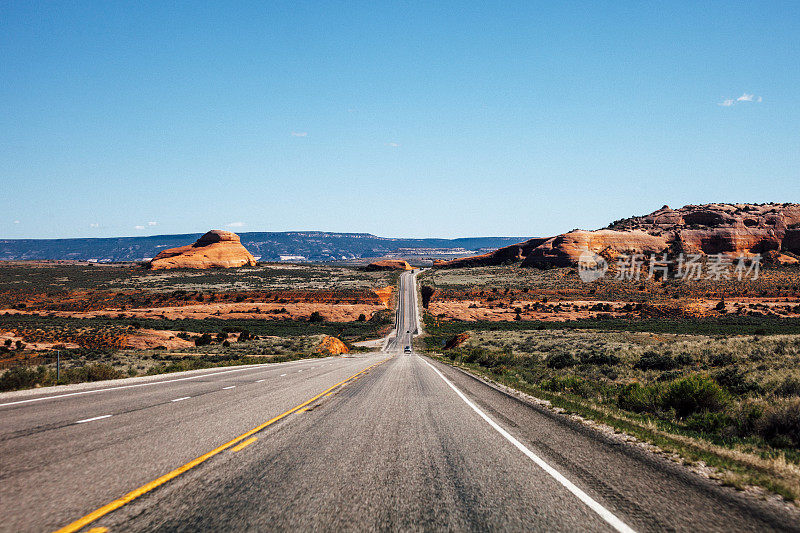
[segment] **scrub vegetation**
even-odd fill
[[[736,486],[760,485],[793,500],[800,498],[800,335],[735,335],[609,330],[549,328],[545,330],[497,329],[468,329],[439,322],[427,315],[427,349],[452,364],[461,365],[488,378],[543,399],[582,416],[596,420],[681,455],[688,462],[701,462],[717,468],[723,481]],[[456,331],[460,333],[461,344],[443,351],[441,343]]]

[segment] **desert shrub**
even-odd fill
[[[631,411],[641,413],[647,412],[654,413],[660,411],[662,403],[662,387],[657,384],[649,385],[642,385],[639,383],[632,383],[625,386],[618,395],[617,402],[620,408]]]
[[[586,364],[599,365],[617,365],[620,361],[619,357],[612,353],[607,351],[603,351],[598,353],[594,352],[585,352],[581,354],[581,362]]]
[[[208,333],[204,333],[204,334],[196,338],[195,339],[195,345],[199,347],[211,344],[213,339]]]
[[[35,369],[22,366],[18,366],[10,369],[0,376],[0,391],[7,391],[28,388],[43,384],[47,381],[48,375],[46,368],[44,366],[40,366]]]
[[[780,447],[800,446],[800,396],[776,401],[766,406],[762,417],[756,424],[756,429],[761,436],[775,446]]]
[[[671,370],[676,368],[679,366],[676,360],[667,354],[658,353],[651,351],[649,351],[644,353],[634,365],[634,369],[649,370]]]
[[[549,368],[556,369],[561,369],[569,367],[574,366],[577,362],[570,353],[564,352],[560,352],[549,355],[546,360],[546,364]]]
[[[794,376],[786,376],[782,382],[778,384],[775,390],[775,394],[782,397],[800,396],[800,379]]]
[[[554,377],[544,380],[539,384],[542,389],[554,392],[566,392],[585,397],[589,397],[593,395],[594,391],[592,385],[582,378],[575,376],[554,376]]]
[[[734,356],[730,353],[725,352],[712,355],[709,360],[709,364],[712,366],[726,366],[734,363]]]
[[[79,367],[75,367],[67,369],[64,374],[64,380],[71,383],[108,380],[124,377],[125,374],[121,371],[115,369],[110,365],[102,363],[95,363]]]
[[[715,373],[713,377],[720,385],[736,395],[745,395],[751,393],[755,393],[760,394],[764,392],[763,388],[757,383],[751,380],[747,379],[746,375],[738,367],[732,366]]]
[[[313,311],[310,315],[308,319],[309,322],[322,322],[324,321],[324,317],[322,315],[319,311]]]
[[[730,400],[728,393],[710,377],[696,374],[685,378],[678,379],[668,384],[664,393],[663,404],[665,409],[674,409],[677,416],[683,418],[696,413],[720,411],[727,406]]]
[[[723,413],[702,412],[693,414],[686,418],[684,424],[687,429],[704,433],[717,434],[731,425],[731,419],[727,414]]]
[[[362,313],[358,316],[357,321],[360,322],[365,322],[366,320],[366,315],[363,313]]]
[[[736,433],[740,436],[746,437],[757,433],[757,427],[764,414],[767,404],[762,398],[751,398],[740,402],[732,411],[731,416],[732,426]]]
[[[243,329],[240,333],[238,339],[239,342],[243,342],[251,339],[251,335],[249,331],[250,330]]]

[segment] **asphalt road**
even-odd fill
[[[511,397],[458,370],[423,357],[402,353],[416,320],[413,295],[400,294],[399,341],[389,343],[393,352],[175,375],[154,380],[126,380],[94,393],[96,386],[0,397],[0,528],[4,531],[45,531],[60,528],[101,509],[78,525],[118,531],[420,530],[589,531],[745,531],[800,530],[797,513],[714,484],[666,460],[541,408]],[[403,292],[413,292],[407,274]]]

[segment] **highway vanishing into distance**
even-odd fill
[[[396,332],[383,352],[265,365],[208,370],[0,395],[0,530],[5,531],[306,531],[437,530],[468,531],[747,531],[800,530],[797,513],[782,504],[760,500],[721,486],[620,438],[604,434],[541,407],[510,396],[454,368],[414,353],[404,353],[418,327],[414,273],[402,274]]]

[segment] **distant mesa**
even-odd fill
[[[255,266],[256,260],[241,243],[238,234],[221,230],[211,230],[199,238],[194,244],[163,250],[150,261],[149,267],[154,270],[180,268],[200,269],[241,267],[246,265]]]
[[[366,270],[371,271],[398,270],[412,270],[412,267],[404,260],[382,260],[380,261],[373,262],[366,266]]]
[[[456,259],[436,266],[443,268],[451,268],[519,263],[524,267],[538,267],[543,268],[576,265],[582,252],[593,252],[613,261],[622,254],[726,254],[732,257],[762,255],[766,261],[782,264],[795,264],[800,253],[800,204],[784,203],[754,204],[715,204],[688,205],[676,210],[666,206],[648,215],[619,220],[600,230],[575,230],[549,238],[535,238],[482,255]]]

